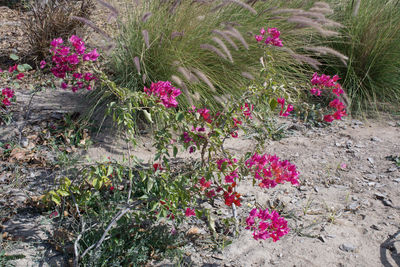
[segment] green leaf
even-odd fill
[[[64,190],[61,189],[57,190],[57,192],[60,196],[65,197],[69,196],[70,195],[69,192],[68,192]]]
[[[147,120],[151,123],[153,123],[152,118],[150,113],[145,110],[143,110],[143,112]]]
[[[12,60],[16,61],[20,59],[19,58],[16,54],[10,54],[9,56]]]
[[[113,172],[113,167],[111,166],[108,167],[107,175],[105,176],[109,177]]]
[[[269,103],[271,110],[273,110],[277,107],[278,103],[276,99],[274,99],[274,98],[270,100]]]
[[[178,149],[175,145],[173,148],[173,156],[176,157],[178,152]]]
[[[24,67],[25,71],[33,70],[32,69],[32,67],[28,64],[24,63],[26,64],[21,65]]]
[[[184,115],[183,112],[180,112],[176,114],[176,120],[178,121],[182,121],[184,119]]]
[[[153,177],[149,177],[147,183],[147,192],[151,192],[149,191],[153,188],[154,184],[154,179],[151,178]]]
[[[18,64],[17,69],[19,72],[24,72],[25,70],[24,66],[23,65],[19,65]]]

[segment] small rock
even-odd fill
[[[369,181],[368,186],[372,187],[375,186],[376,183],[374,182],[370,182]]]
[[[21,138],[21,145],[23,148],[27,148],[29,144],[29,142],[27,138],[26,137],[22,137],[24,138]]]
[[[345,244],[341,244],[339,247],[340,250],[347,252],[354,252],[356,249],[357,248],[353,245],[349,243],[343,243]]]
[[[396,167],[392,167],[388,169],[387,172],[394,172],[398,169]]]
[[[350,140],[349,139],[346,143],[346,146],[348,149],[352,147],[353,146],[353,142]]]
[[[383,141],[379,138],[377,137],[373,137],[372,136],[371,141],[377,142],[381,142]]]
[[[379,231],[382,229],[380,227],[374,224],[370,226],[370,228],[375,230]]]
[[[397,178],[392,181],[395,181],[393,182],[400,183],[400,178]]]
[[[370,157],[366,159],[372,164],[376,163],[375,162],[373,158]]]
[[[352,200],[354,201],[358,201],[358,197],[356,196],[352,196]]]
[[[364,123],[358,120],[354,120],[351,122],[355,125],[357,125],[362,126]]]
[[[351,203],[351,204],[347,206],[347,210],[355,212],[353,211],[355,211],[359,209],[359,204],[356,202],[355,202]]]
[[[318,193],[319,191],[319,189],[316,185],[314,188],[314,191]]]
[[[320,235],[319,237],[318,235],[318,238],[321,242],[326,243],[326,238],[324,236]]]
[[[308,190],[306,186],[300,186],[299,190],[302,191],[307,191]]]

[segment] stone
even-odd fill
[[[379,231],[382,229],[380,227],[374,224],[370,226],[370,228],[375,230]]]
[[[371,141],[377,142],[381,142],[383,141],[379,138],[377,137],[373,137],[372,136]]]
[[[353,252],[357,249],[356,248],[353,244],[347,243],[343,243],[345,244],[341,244],[339,247],[340,250],[347,252]]]
[[[367,158],[367,160],[372,164],[376,163],[375,162],[373,158],[371,157]]]

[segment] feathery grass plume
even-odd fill
[[[215,12],[221,9],[227,5],[228,5],[229,2],[227,1],[223,1],[223,2],[219,4],[210,10],[210,12]]]
[[[335,36],[339,35],[339,33],[335,31],[328,30],[323,28],[320,23],[316,22],[316,21],[306,17],[300,16],[293,16],[289,18],[288,17],[287,21],[293,23],[297,23],[298,26],[303,27],[310,27],[318,31],[322,36],[326,37]]]
[[[110,10],[115,17],[117,17],[119,14],[118,10],[115,7],[108,3],[102,0],[97,0],[97,2]]]
[[[180,88],[184,93],[187,100],[190,106],[191,105],[192,107],[193,103],[193,100],[189,91],[186,86],[186,85],[178,76],[174,75],[172,75],[171,78],[171,80],[175,82]]]
[[[306,46],[302,48],[305,50],[319,53],[323,55],[327,55],[329,54],[334,56],[338,58],[342,61],[344,65],[347,65],[347,62],[349,58],[341,53],[329,47],[321,46]]]
[[[199,79],[200,79],[205,83],[206,83],[211,90],[212,92],[216,92],[216,90],[214,86],[211,82],[203,72],[197,69],[192,68],[194,69],[191,70],[196,74]]]
[[[200,101],[201,97],[199,93],[199,91],[198,93],[197,91],[192,94],[193,99],[197,100],[195,101]]]
[[[212,51],[213,52],[224,59],[227,60],[227,56],[221,51],[216,47],[212,45],[208,44],[200,44],[200,48],[206,50]]]
[[[145,74],[142,75],[142,80],[143,84],[145,84],[147,79],[147,75]]]
[[[275,15],[277,15],[287,13],[294,14],[301,13],[304,11],[301,9],[294,9],[290,8],[287,8],[283,9],[278,9],[271,12],[270,13],[270,14]]]
[[[314,3],[314,7],[323,8],[330,9],[330,5],[328,3],[319,1],[320,2],[316,2]]]
[[[344,26],[342,24],[332,20],[325,18],[323,19],[318,19],[316,20],[324,26],[324,27],[337,28],[343,28]]]
[[[139,57],[135,56],[137,57],[134,57],[134,63],[136,68],[138,72],[139,75],[141,71],[140,65],[140,62]]]
[[[152,15],[152,13],[150,12],[148,12],[143,15],[141,20],[143,23],[147,21]]]
[[[186,80],[192,83],[194,83],[199,82],[199,81],[195,75],[190,72],[190,71],[185,68],[181,66],[178,67],[178,72],[179,72],[183,75]]]
[[[246,49],[247,50],[249,50],[249,46],[245,40],[240,32],[235,28],[231,26],[228,26],[228,30],[224,31],[224,32],[233,37],[234,37],[240,41]]]
[[[184,32],[172,32],[171,35],[171,39],[173,39],[177,37],[181,37],[184,36]]]
[[[104,31],[97,26],[91,21],[85,18],[77,16],[71,16],[71,18],[79,21],[85,24],[97,32],[110,41],[113,39]]]
[[[306,11],[301,10],[301,12],[295,12],[292,14],[296,15],[300,15],[305,17],[314,18],[318,20],[325,21],[326,19],[325,15],[324,14],[312,12]]]
[[[282,47],[280,49],[289,53],[295,60],[301,64],[307,64],[311,66],[315,69],[317,70],[321,69],[318,67],[323,64],[321,63],[317,60],[308,56],[295,53],[293,50],[287,47]]]
[[[223,98],[216,95],[212,96],[214,97],[214,101],[215,99],[220,105],[225,106],[226,104],[226,103]]]
[[[254,76],[251,74],[247,72],[243,72],[241,73],[243,77],[248,78],[246,79],[254,80]]]
[[[219,44],[219,45],[223,50],[228,57],[231,62],[233,63],[233,59],[231,54],[229,50],[223,41],[217,37],[212,37],[212,40]]]
[[[146,30],[142,30],[142,35],[146,45],[147,49],[148,49],[150,48],[149,35],[148,31]]]
[[[219,35],[223,38],[237,51],[239,50],[239,49],[233,40],[224,32],[220,30],[216,29],[212,30],[212,32]]]
[[[320,13],[324,14],[329,15],[333,14],[333,10],[330,8],[323,8],[317,7],[313,7],[309,9],[309,11],[314,12]]]
[[[257,11],[254,8],[247,4],[241,1],[237,0],[225,0],[228,2],[236,4],[240,6],[245,9],[246,9],[255,15],[257,15]]]

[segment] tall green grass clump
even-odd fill
[[[310,73],[321,65],[304,48],[310,46],[309,41],[313,35],[318,34],[325,36],[336,35],[335,25],[325,18],[326,12],[332,12],[324,3],[317,3],[313,6],[304,6],[303,1],[241,1],[237,0],[221,1],[166,1],[150,0],[119,8],[119,23],[115,34],[116,46],[111,56],[109,67],[117,84],[128,88],[132,91],[142,90],[153,82],[163,80],[171,81],[184,92],[180,102],[187,106],[198,103],[207,103],[210,107],[223,105],[232,97],[241,96],[250,81],[257,78],[261,65],[259,59],[264,55],[265,47],[255,41],[254,35],[258,33],[261,27],[276,27],[281,31],[284,48],[271,47],[267,49],[268,61],[272,62],[274,75],[278,81],[304,83],[310,79]],[[306,11],[300,8],[310,9]]]
[[[330,41],[328,45],[348,56],[349,58],[347,66],[332,63],[332,61],[328,61],[333,68],[333,72],[337,72],[339,76],[343,78],[341,83],[346,90],[352,104],[352,110],[356,112],[371,110],[371,107],[376,110],[383,103],[393,103],[398,105],[400,101],[400,1],[374,0],[363,0],[341,1],[331,1],[337,9],[335,13],[337,18],[346,26],[342,28],[341,37]]]

